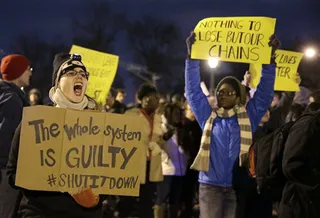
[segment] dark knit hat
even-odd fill
[[[10,81],[18,78],[27,70],[30,65],[30,62],[25,56],[16,54],[12,54],[2,58],[0,70],[2,74],[2,79],[8,81]]]
[[[156,88],[152,85],[147,83],[146,84],[142,84],[139,89],[137,93],[137,96],[140,101],[147,95],[151,93],[158,93]]]
[[[234,77],[229,76],[222,79],[217,86],[216,91],[217,92],[223,84],[227,84],[231,85],[234,89],[237,97],[240,97],[240,103],[243,105],[245,105],[246,101],[246,89],[244,85],[242,85],[238,79]],[[216,94],[217,96],[217,93]]]
[[[79,67],[86,71],[86,68],[82,62],[82,59],[80,55],[74,54],[62,53],[58,53],[60,54],[56,54],[53,63],[53,69],[52,82],[52,86],[56,86],[60,79],[63,74],[67,72],[67,70],[71,70],[77,67]]]

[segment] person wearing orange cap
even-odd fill
[[[17,216],[17,208],[20,202],[19,195],[19,191],[12,188],[9,184],[6,178],[6,167],[8,160],[12,140],[14,133],[22,118],[23,107],[30,105],[27,97],[21,88],[28,86],[32,71],[30,67],[30,61],[25,56],[14,54],[2,57],[0,71],[2,75],[2,80],[0,80],[0,157],[0,167],[1,171],[0,180],[0,217],[12,218]]]

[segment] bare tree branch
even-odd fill
[[[129,23],[127,27],[127,36],[130,46],[134,49],[134,53],[138,61],[147,67],[147,70],[155,72],[163,79],[159,84],[161,90],[170,89],[174,82],[172,81],[173,75],[178,73],[182,75],[178,77],[180,81],[177,82],[183,83],[183,75],[184,58],[181,51],[184,40],[182,40],[179,28],[173,23],[148,16],[144,16],[142,19]],[[176,72],[177,66],[181,68],[181,72]]]
[[[126,18],[124,14],[116,13],[112,12],[111,8],[107,2],[91,2],[86,9],[87,13],[85,14],[86,18],[85,22],[80,22],[77,20],[73,20],[73,27],[75,34],[73,40],[75,44],[96,50],[104,52],[112,52],[112,45],[114,42],[118,33],[123,30],[125,26]]]

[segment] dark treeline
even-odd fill
[[[121,61],[121,54],[116,53],[116,46],[125,44],[126,53],[130,53],[133,57],[132,62],[144,67],[144,69],[124,69],[132,72],[128,74],[130,75],[134,82],[134,86],[137,87],[144,81],[134,74],[140,73],[155,83],[160,92],[167,93],[183,93],[184,89],[184,60],[186,56],[185,41],[185,36],[181,34],[180,28],[174,22],[153,17],[145,16],[137,20],[129,20],[124,13],[115,13],[106,1],[97,3],[89,2],[86,10],[86,19],[81,20],[73,19],[70,31],[71,33],[69,43],[62,43],[61,40],[54,40],[58,43],[52,42],[48,42],[42,38],[36,33],[25,33],[17,38],[12,45],[12,52],[17,52],[25,55],[31,60],[34,70],[30,88],[37,87],[46,95],[51,86],[52,62],[54,55],[59,52],[68,52],[73,44],[100,51],[119,55]],[[303,80],[303,85],[313,89],[320,89],[320,66],[319,61],[303,59],[300,66],[299,71]],[[215,69],[216,82],[229,73],[241,79],[243,74],[250,66],[246,64],[232,63],[224,63],[222,67]],[[283,49],[295,51],[302,51],[305,45],[302,41],[292,40],[290,45]],[[205,81],[210,81],[210,74],[212,71],[204,60],[201,66],[202,76]],[[124,80],[127,80],[118,72],[112,87],[117,88],[124,88]],[[313,44],[319,45],[320,39],[315,39]],[[118,69],[124,70],[120,64]],[[121,37],[121,42],[117,41]]]

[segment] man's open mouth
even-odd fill
[[[76,96],[81,96],[82,92],[83,84],[80,82],[78,82],[74,84],[74,92]]]

